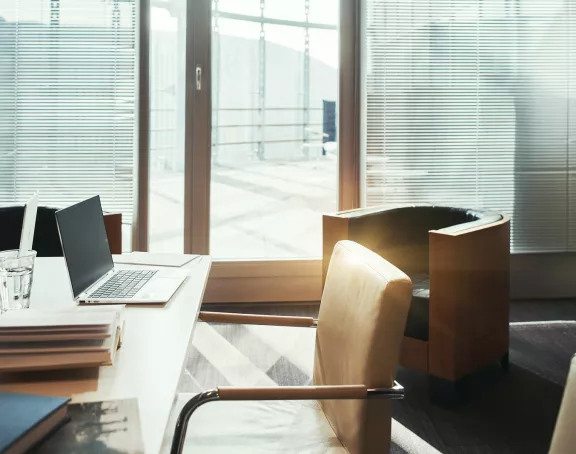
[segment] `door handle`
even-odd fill
[[[197,65],[195,75],[196,73],[196,89],[197,91],[201,91],[202,87],[202,69],[200,65]]]

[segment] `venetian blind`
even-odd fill
[[[104,210],[122,212],[125,221],[131,222],[134,186],[136,86],[135,69],[136,0],[0,0],[0,203],[8,205],[26,200],[34,191],[40,190],[40,204],[63,207],[96,194],[101,196]]]
[[[365,0],[363,23],[364,108],[365,200],[366,205],[420,203],[499,210],[512,216],[512,247],[515,252],[541,252],[576,250],[576,96],[576,4],[570,0]]]

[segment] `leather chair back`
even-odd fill
[[[44,207],[38,207],[33,244],[33,249],[37,251],[37,257],[62,257],[62,250],[55,217],[56,208]],[[24,206],[13,206],[11,207],[0,207],[0,250],[17,249],[19,246],[24,213]]]
[[[314,370],[314,385],[340,385],[365,384],[368,388],[389,387],[393,386],[402,341],[412,293],[412,284],[407,275],[375,253],[356,243],[349,241],[341,241],[336,244],[330,263],[320,308],[317,331]],[[383,400],[357,400],[321,401],[322,408],[340,440],[351,454],[371,454],[389,452],[391,419],[391,402]]]
[[[37,251],[37,257],[62,257],[63,255],[55,214],[58,208],[46,207],[38,207],[33,244],[33,250]],[[7,250],[19,248],[21,232],[24,214],[24,206],[13,206],[9,207],[0,207],[0,250]],[[112,254],[122,254],[122,217],[121,213],[104,213],[104,220],[110,248]]]
[[[399,208],[385,209],[370,208],[365,210],[358,210],[349,227],[349,239],[356,241],[374,251],[407,273],[429,273],[429,232],[437,230],[454,232],[477,227],[499,221],[503,218],[499,213],[438,206],[408,206]]]

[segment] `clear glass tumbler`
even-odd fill
[[[35,251],[6,250],[8,251],[0,251],[0,313],[12,310],[28,308],[30,304],[30,295],[32,284],[34,263],[37,252]]]

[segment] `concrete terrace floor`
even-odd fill
[[[310,159],[302,158],[286,160],[243,160],[236,165],[228,163],[212,166],[211,185],[211,234],[210,252],[214,258],[226,259],[280,258],[321,257],[322,213],[337,211],[337,158],[331,154]],[[150,250],[154,252],[183,252],[184,176],[181,172],[151,170],[150,208]]]

